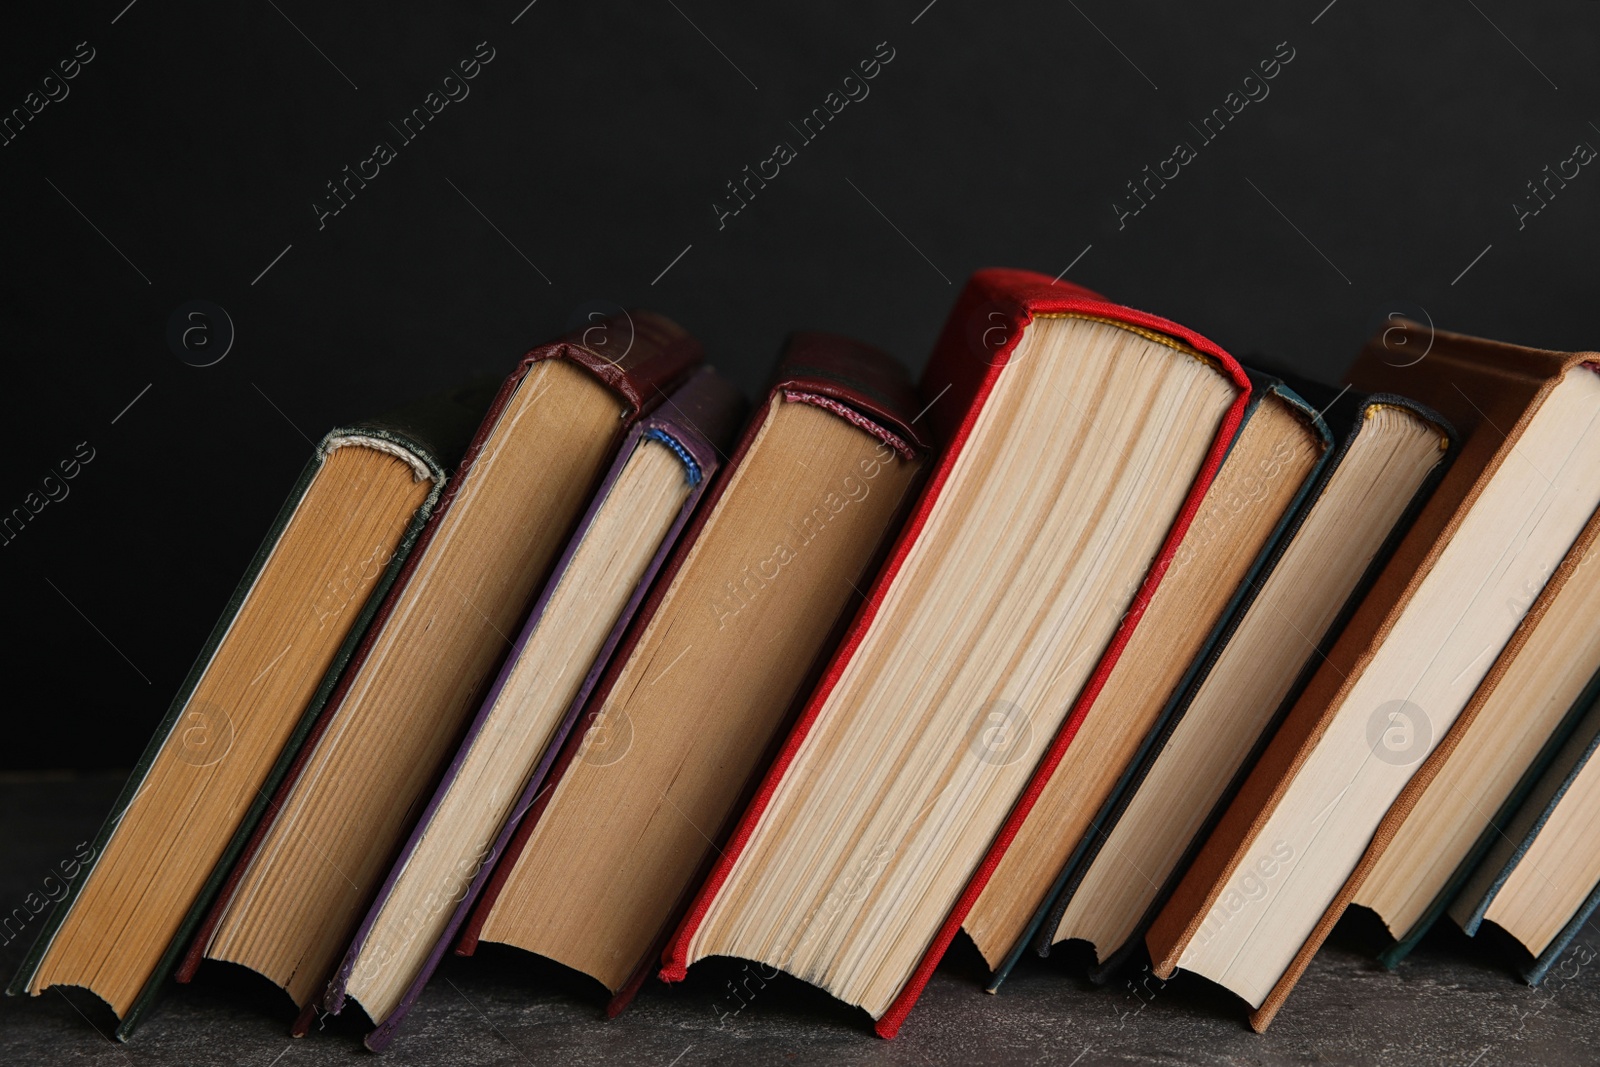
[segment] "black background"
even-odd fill
[[[962,278],[981,265],[1021,266],[1069,278],[1196,328],[1237,354],[1256,353],[1332,381],[1385,310],[1420,307],[1437,326],[1554,348],[1597,347],[1594,240],[1600,167],[1589,166],[1520,230],[1514,206],[1526,182],[1600,138],[1596,52],[1600,5],[1587,0],[1184,4],[982,4],[969,0],[757,5],[685,0],[584,4],[569,0],[399,7],[258,0],[239,5],[116,0],[6,12],[0,106],[7,113],[84,40],[96,56],[0,153],[4,235],[5,442],[0,513],[14,508],[85,441],[95,459],[0,552],[5,726],[0,766],[37,768],[129,765],[145,742],[317,437],[328,427],[509,363],[595,301],[657,308],[700,335],[713,362],[754,394],[787,331],[803,325],[857,334],[920,367]],[[223,306],[237,333],[226,359],[203,369],[184,364],[166,343],[169,316],[195,298]],[[390,130],[482,42],[495,56],[411,145]],[[1211,144],[1191,129],[1283,41],[1295,57]],[[895,56],[812,144],[791,128],[885,41]],[[1199,156],[1121,229],[1112,202],[1183,139]],[[399,156],[320,229],[312,203],[384,139]],[[783,140],[799,155],[721,230],[712,204]]]

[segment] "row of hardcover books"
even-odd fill
[[[1146,961],[1161,978],[1182,967],[1234,990],[1264,1029],[1334,924],[1352,904],[1375,911],[1391,935],[1390,967],[1441,917],[1510,934],[1536,982],[1588,918],[1600,883],[1600,772],[1585,769],[1600,732],[1600,573],[1587,568],[1600,489],[1600,360],[1450,335],[1398,319],[1365,346],[1342,389],[1249,371],[1200,334],[1076,286],[1018,270],[983,270],[968,280],[918,384],[885,353],[836,334],[795,334],[752,412],[676,323],[640,310],[595,323],[527,354],[501,385],[477,384],[324,437],[9,991],[83,986],[111,1005],[125,1039],[174,975],[185,983],[207,958],[250,967],[286,991],[301,1011],[295,1029],[354,1005],[373,1023],[366,1045],[384,1048],[444,955],[500,942],[554,959],[599,981],[616,1014],[652,976],[672,983],[707,955],[760,960],[866,1010],[884,1037],[897,1032],[954,936],[969,935],[1000,985],[1021,956],[1073,941],[1091,945],[1098,979]]]

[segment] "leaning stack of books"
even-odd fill
[[[1396,324],[1364,347],[1342,389],[1250,371],[1194,330],[1023,270],[984,270],[967,282],[918,384],[887,354],[837,334],[794,334],[752,412],[673,321],[641,310],[529,351],[499,389],[478,384],[323,438],[10,992],[84,986],[112,1007],[125,1038],[172,978],[185,983],[208,958],[247,966],[289,993],[301,1033],[318,1014],[358,1008],[383,1049],[445,954],[505,943],[593,976],[616,1014],[652,976],[673,982],[708,955],[756,960],[817,985],[896,1033],[947,947],[964,930],[1000,983],[1023,955],[1086,942],[1098,980],[1146,960],[1158,976],[1193,971],[1237,993],[1263,1029],[1347,907],[1370,908],[1392,933],[1391,967],[1445,914],[1471,935],[1492,925],[1536,983],[1600,900],[1600,709],[1600,568],[1588,568],[1600,495],[1600,355],[1535,350]]]

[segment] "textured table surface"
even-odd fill
[[[1385,973],[1354,948],[1348,931],[1320,954],[1267,1035],[1249,1033],[1239,1004],[1194,978],[1094,989],[1062,961],[1029,961],[995,997],[983,994],[975,953],[965,945],[939,971],[898,1039],[888,1042],[870,1036],[865,1017],[784,976],[735,997],[728,983],[746,979],[736,964],[716,961],[697,967],[683,987],[648,986],[630,1011],[609,1023],[601,1016],[597,991],[559,968],[509,950],[445,962],[383,1060],[397,1064],[635,1064],[688,1067],[704,1064],[1066,1064],[1421,1064],[1454,1067],[1600,1062],[1600,937],[1590,932],[1539,990],[1520,984],[1497,958],[1454,932],[1432,936],[1397,973]],[[107,1040],[112,1017],[94,998],[75,992],[0,1000],[0,1064],[232,1064],[284,1067],[358,1062],[360,1028],[338,1018],[300,1041],[284,1036],[293,1009],[275,988],[243,972],[209,963],[191,987],[174,988],[128,1044]],[[0,909],[9,914],[98,825],[121,783],[116,777],[0,777]],[[30,930],[0,946],[0,963],[14,971],[31,939]]]

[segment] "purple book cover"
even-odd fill
[[[534,804],[551,765],[647,591],[713,477],[742,420],[744,404],[736,389],[708,368],[694,375],[630,432],[553,571],[453,759],[368,910],[322,999],[325,1008],[336,1015],[345,1006],[347,985],[357,959],[380,912],[467,757],[577,549],[638,443],[647,439],[660,441],[682,459],[692,488],[609,633],[583,682],[563,715],[489,851],[457,903],[445,929],[394,1010],[365,1039],[366,1047],[377,1052],[387,1047],[403,1019],[439,963],[524,815]]]

